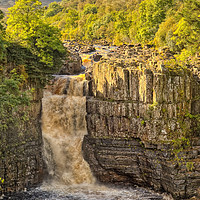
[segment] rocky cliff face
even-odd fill
[[[62,75],[69,75],[78,74],[84,71],[85,70],[83,66],[82,65],[82,60],[80,56],[81,53],[89,53],[96,50],[95,49],[92,44],[87,45],[83,44],[79,44],[77,41],[65,40],[64,44],[63,44],[66,49],[67,49],[68,53],[63,66],[60,70],[59,74]]]
[[[82,62],[81,58],[79,54],[76,50],[74,46],[69,42],[70,43],[65,43],[63,44],[67,51],[67,55],[65,59],[64,63],[62,67],[58,73],[58,74],[63,75],[68,75],[77,74],[83,71],[81,67],[82,67]]]
[[[43,170],[42,147],[42,136],[40,123],[41,113],[41,108],[42,90],[37,88],[33,96],[33,99],[29,108],[29,120],[24,124],[19,125],[23,131],[22,133],[15,129],[13,130],[9,129],[5,132],[1,132],[0,135],[0,178],[4,179],[4,183],[0,185],[0,194],[8,194],[14,192],[23,190],[26,188],[34,186],[42,182],[43,176]]]
[[[129,184],[134,185],[150,186],[161,191],[166,191],[172,194],[175,199],[184,199],[199,195],[200,177],[200,125],[199,121],[200,103],[200,87],[199,72],[197,67],[192,71],[178,66],[174,67],[174,59],[172,54],[166,49],[160,52],[153,50],[147,46],[143,48],[139,45],[121,47],[120,51],[113,54],[96,64],[93,69],[93,97],[88,98],[87,103],[87,119],[88,135],[84,138],[83,149],[85,158],[89,163],[94,174],[98,180],[107,183]]]

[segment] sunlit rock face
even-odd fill
[[[165,49],[159,52],[150,48],[147,46],[143,48],[139,45],[133,46],[122,46],[116,50],[114,54],[100,61],[93,66],[93,97],[87,99],[87,121],[88,135],[85,137],[83,147],[85,157],[97,179],[103,182],[111,182],[121,184],[135,184],[152,186],[153,188],[169,192],[173,195],[175,199],[186,199],[199,194],[200,178],[200,154],[199,123],[197,117],[200,111],[200,83],[198,73],[194,74],[191,70],[186,70],[179,67],[174,69],[169,63],[170,60],[174,58],[170,51]]]

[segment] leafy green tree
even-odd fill
[[[165,19],[167,10],[172,6],[172,0],[164,0],[166,1],[160,0],[145,0],[141,2],[139,9],[139,17],[137,29],[137,34],[136,36],[138,40],[139,41],[143,43],[149,42],[153,40],[156,33],[159,27],[159,26],[164,20]]]
[[[94,25],[97,19],[97,15],[95,14],[87,14],[87,16],[86,20],[82,29],[82,31],[84,35],[83,39],[90,40],[95,38]]]
[[[120,12],[117,12],[116,16],[115,29],[117,33],[121,34],[122,38],[121,39],[123,42],[127,42],[125,38],[128,38],[129,30],[130,27],[132,22],[128,12],[122,11],[118,11]]]
[[[4,55],[5,50],[4,45],[3,37],[4,33],[4,28],[1,22],[2,18],[3,20],[4,15],[2,11],[0,9],[0,61],[1,61]]]
[[[45,85],[50,75],[56,71],[61,66],[63,57],[65,54],[65,50],[59,38],[60,37],[60,33],[58,29],[46,23],[43,19],[44,10],[41,6],[41,2],[37,0],[17,0],[15,6],[9,9],[6,32],[4,32],[3,26],[0,26],[0,82],[0,132],[8,131],[18,133],[23,133],[29,121],[29,116],[28,107],[30,104],[32,95],[29,89],[32,85],[36,86],[36,89]],[[0,12],[0,21],[3,17],[2,11]]]
[[[169,16],[165,21],[161,23],[158,30],[155,35],[154,42],[156,47],[161,47],[166,46],[171,47],[169,48],[173,51],[178,49],[177,48],[175,41],[171,38],[173,38],[173,32],[175,31],[177,20],[173,17],[175,16]]]
[[[50,68],[53,74],[59,67],[62,63],[61,62],[65,53],[65,50],[60,39],[60,32],[57,28],[50,25],[45,22],[42,17],[44,11],[39,0],[18,0],[13,7],[9,8],[6,32],[10,40],[18,43],[24,47],[30,49],[31,53],[39,58],[39,62],[43,63],[46,66]],[[44,69],[39,69],[45,73]]]
[[[77,29],[78,25],[79,15],[77,10],[70,8],[72,9],[67,9],[67,10],[65,14],[62,19],[64,24],[64,31],[62,33],[64,39],[72,39],[74,36],[76,39],[76,35],[78,35],[78,27]]]
[[[173,38],[177,45],[178,45],[179,49],[183,49],[184,54],[188,51],[187,55],[188,54],[193,54],[198,51],[200,51],[200,4],[199,0],[184,0],[183,3],[182,9],[179,11],[178,15],[179,21],[177,24],[176,29],[173,34],[174,36]]]
[[[9,128],[19,128],[19,121],[27,119],[26,114],[24,111],[20,112],[19,107],[22,109],[23,106],[27,106],[29,103],[29,96],[26,92],[22,91],[21,90],[22,85],[25,79],[25,78],[22,73],[19,77],[19,75],[17,75],[15,68],[10,74],[6,68],[6,64],[5,62],[7,54],[6,55],[5,38],[2,36],[5,36],[4,26],[0,23],[0,75],[0,132],[8,131],[6,130]],[[0,20],[2,20],[4,16],[2,11],[0,11]],[[4,180],[0,178],[0,183],[3,183]],[[0,188],[1,190],[1,185]]]
[[[135,10],[129,14],[131,14],[131,25],[129,29],[129,35],[132,42],[135,43],[137,42],[136,37],[137,31],[137,27],[139,15],[140,14],[136,11],[138,10]]]
[[[110,12],[112,13],[109,13],[100,17],[96,20],[95,21],[93,25],[93,28],[95,39],[110,39],[112,38],[112,34],[115,30],[114,26],[115,16],[114,12]],[[109,30],[110,28],[110,32]]]
[[[20,43],[29,47],[30,45],[34,45],[36,38],[34,37],[35,35],[36,30],[41,23],[42,23],[42,19],[41,19],[43,12],[43,10],[41,6],[42,4],[40,1],[36,0],[18,0],[13,7],[9,8],[8,11],[7,30],[6,30],[9,37],[15,41],[20,41]]]
[[[17,74],[15,69],[11,72],[11,76],[7,75],[5,76],[1,74],[0,77],[0,131],[3,132],[10,128],[18,130],[22,124],[20,124],[20,122],[24,122],[28,120],[27,112],[23,109],[30,104],[30,97],[28,93],[28,92],[20,90],[23,88],[21,88],[25,79],[25,78],[22,74],[20,75]]]
[[[50,17],[55,16],[55,15],[63,10],[63,8],[60,4],[56,2],[53,2],[49,4],[48,8],[45,12],[45,17]]]
[[[84,15],[91,14],[97,14],[98,9],[97,8],[94,4],[87,4],[84,6],[83,13]]]
[[[0,9],[0,23],[2,19],[3,19],[4,15],[2,11]],[[3,26],[1,22],[0,24],[0,31],[4,30],[3,29]]]

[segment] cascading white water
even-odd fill
[[[58,181],[67,185],[79,184],[84,183],[93,183],[94,179],[92,175],[89,167],[87,163],[83,159],[81,150],[83,137],[87,134],[85,118],[86,112],[86,103],[87,83],[84,79],[84,74],[79,76],[70,76],[56,77],[54,81],[53,86],[48,86],[44,93],[44,97],[42,101],[42,129],[44,145],[44,157],[47,167],[48,172],[52,180]]]

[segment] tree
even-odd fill
[[[173,34],[174,36],[173,38],[176,43],[181,50],[183,50],[184,54],[187,50],[189,52],[186,54],[193,54],[198,51],[200,51],[200,4],[199,0],[184,0],[182,8],[179,12],[178,14],[179,16],[179,20],[177,24],[176,29]]]
[[[97,8],[95,5],[91,4],[87,4],[84,6],[83,13],[84,15],[91,14],[97,14],[98,9]]]
[[[4,51],[5,51],[3,38],[4,32],[4,28],[1,22],[2,18],[3,20],[4,15],[2,11],[0,9],[0,61],[1,61],[4,55]]]
[[[138,29],[137,34],[136,36],[138,40],[139,41],[143,43],[149,42],[153,40],[156,33],[162,21],[164,21],[164,20],[166,16],[166,12],[172,5],[172,0],[164,0],[166,1],[160,0],[145,0],[141,2],[139,9],[139,17],[137,31]]]
[[[7,27],[6,31],[9,38],[12,42],[16,42],[28,49],[30,49],[31,53],[38,58],[40,63],[43,63],[44,67],[39,69],[44,75],[47,68],[50,70],[50,73],[54,73],[61,66],[63,57],[65,54],[65,50],[60,39],[60,32],[57,28],[50,25],[45,22],[42,16],[44,12],[43,8],[41,7],[42,3],[38,0],[18,0],[14,6],[10,8],[8,14]]]
[[[74,10],[76,9],[69,8],[71,9],[67,9],[65,14],[62,19],[62,21],[64,25],[64,30],[62,34],[64,39],[71,39],[72,37],[76,37],[76,36],[78,33],[78,22],[79,18],[78,11]]]
[[[53,3],[50,3],[48,8],[45,12],[45,17],[50,17],[55,16],[55,15],[63,10],[63,8],[60,4],[56,2],[51,2]]]
[[[29,46],[35,42],[35,34],[34,36],[36,29],[42,23],[43,23],[42,19],[43,10],[41,6],[42,4],[40,1],[36,0],[17,0],[14,6],[8,9],[7,31],[7,33],[13,41],[20,41],[20,43],[24,45]]]
[[[22,123],[28,120],[27,112],[23,108],[29,105],[30,101],[29,94],[28,96],[28,91],[22,91],[21,88],[24,80],[25,80],[22,74],[20,75],[17,74],[15,69],[9,74],[11,75],[4,76],[0,75],[0,131],[3,132],[10,128],[18,130],[21,127]]]
[[[1,22],[2,18],[3,20],[4,14],[0,9],[0,33],[3,29],[3,26]]]
[[[165,21],[161,23],[158,30],[155,35],[154,41],[155,45],[158,49],[158,47],[168,46],[172,51],[177,50],[177,45],[176,47],[175,41],[172,40],[174,29],[175,31],[176,24],[176,20],[173,16],[169,16]]]

